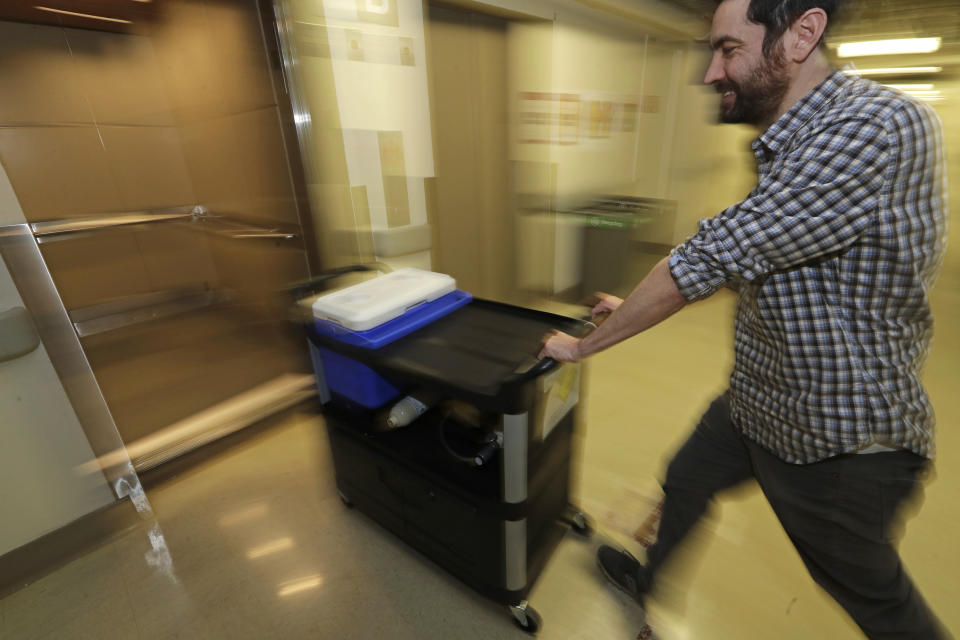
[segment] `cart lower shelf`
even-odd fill
[[[568,504],[573,418],[571,413],[530,456],[527,500],[515,505],[500,501],[498,485],[482,478],[484,471],[496,480],[502,460],[494,460],[488,469],[480,470],[472,483],[456,472],[457,466],[443,465],[443,452],[437,452],[428,418],[416,428],[382,434],[362,430],[346,416],[327,411],[326,418],[338,489],[344,503],[359,510],[483,596],[509,606],[515,624],[534,634],[543,622],[527,601],[528,594],[554,549],[571,526],[580,534],[589,534],[590,528],[584,515]]]

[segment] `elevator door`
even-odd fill
[[[508,184],[508,70],[507,21],[495,17],[433,5],[429,11],[429,69],[431,78],[433,131],[437,163],[433,269],[454,275],[459,286],[478,296],[504,300],[511,298],[514,287],[514,231]]]

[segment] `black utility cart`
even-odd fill
[[[554,329],[582,335],[588,326],[582,321],[474,298],[470,303],[396,341],[374,350],[353,346],[317,332],[307,323],[340,496],[345,504],[362,511],[481,594],[508,606],[517,625],[533,634],[541,627],[540,615],[526,602],[530,589],[568,527],[582,535],[590,534],[587,518],[569,503],[571,463],[581,381],[581,365],[535,359],[544,335]],[[413,395],[430,399],[431,408],[406,427],[391,429],[386,426],[387,406],[370,410],[332,392],[325,380],[340,373],[318,357],[322,351],[359,362]]]

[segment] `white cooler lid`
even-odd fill
[[[334,322],[352,331],[366,331],[398,317],[413,307],[431,301],[456,290],[456,281],[448,275],[412,268],[403,268],[317,298],[313,304],[314,318]]]

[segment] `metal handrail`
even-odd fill
[[[207,208],[201,205],[109,214],[82,218],[47,221],[32,223],[28,226],[38,243],[67,239],[72,234],[85,234],[89,232],[109,229],[123,226],[175,221],[207,221],[219,223],[223,228],[209,230],[217,235],[238,239],[292,240],[298,237],[298,233],[281,228],[265,228],[233,221],[221,216],[211,214]]]
[[[203,217],[209,213],[203,206],[184,206],[164,209],[109,214],[75,219],[55,220],[33,223],[29,225],[34,236],[38,239],[73,233],[84,232],[129,225],[159,222],[190,218],[195,219]]]
[[[134,325],[166,318],[232,301],[236,298],[234,292],[224,289],[208,289],[200,287],[188,287],[131,296],[69,311],[69,317],[78,335],[82,338]]]

